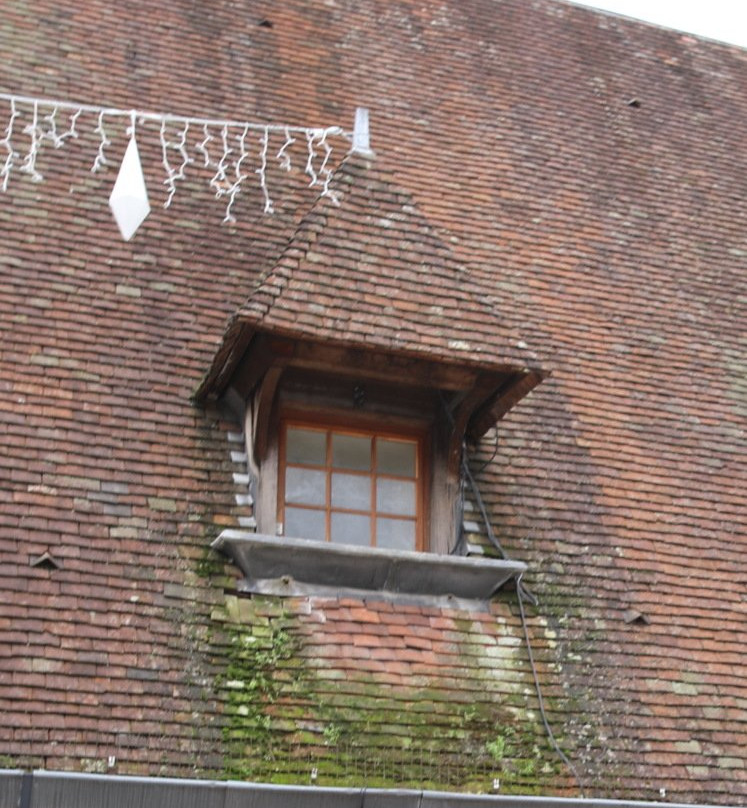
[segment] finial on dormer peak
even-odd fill
[[[369,109],[362,107],[358,107],[356,111],[352,145],[351,152],[359,154],[368,157],[373,157],[374,153],[370,146],[369,113]]]

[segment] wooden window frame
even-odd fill
[[[415,522],[415,545],[412,550],[422,552],[426,550],[428,530],[428,494],[429,486],[427,454],[427,432],[425,428],[390,424],[374,418],[359,419],[328,414],[311,415],[301,412],[285,412],[280,416],[278,424],[277,483],[277,522],[285,534],[285,473],[288,466],[319,470],[325,473],[327,481],[324,506],[291,505],[325,514],[325,540],[331,543],[331,521],[333,513],[367,515],[370,520],[370,532],[369,541],[365,546],[376,547],[376,534],[377,518],[406,519]],[[371,478],[371,501],[369,510],[333,507],[331,500],[331,476],[336,467],[332,466],[332,438],[334,434],[361,436],[371,438],[371,469],[367,471],[338,470]],[[287,431],[289,427],[325,432],[325,465],[288,464],[286,458]],[[405,478],[398,475],[378,473],[376,469],[376,448],[378,440],[401,440],[415,443],[415,477]],[[378,511],[375,486],[379,479],[412,480],[416,490],[414,517]]]

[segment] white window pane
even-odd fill
[[[415,522],[411,520],[380,518],[377,521],[377,526],[376,545],[381,548],[399,550],[415,550]]]
[[[284,535],[294,538],[303,538],[322,541],[326,541],[326,515],[324,511],[318,511],[301,508],[285,507],[285,514]]]
[[[377,497],[376,508],[377,512],[407,516],[416,516],[416,486],[414,482],[379,478],[377,482]]]
[[[370,470],[371,466],[371,438],[367,437],[341,434],[332,434],[332,465],[336,468],[365,471]]]
[[[290,463],[300,463],[318,465],[326,465],[326,432],[293,427],[289,427],[287,431],[286,444],[286,461]]]
[[[335,472],[332,476],[332,487],[331,498],[332,506],[346,509],[371,511],[371,477],[367,475],[348,474]]]
[[[288,467],[286,471],[285,488],[285,501],[288,503],[314,505],[326,505],[326,472],[302,468]]]
[[[415,477],[416,467],[416,443],[411,441],[402,441],[382,439],[377,439],[377,472],[408,477]]]
[[[366,516],[342,513],[331,513],[331,541],[335,543],[353,545],[362,545],[367,546],[371,545],[370,526],[370,518]]]

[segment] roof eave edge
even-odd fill
[[[245,352],[255,332],[254,322],[245,316],[235,314],[230,320],[219,345],[214,355],[210,366],[193,395],[193,400],[199,404],[203,404],[210,398],[217,399],[222,395],[229,383],[235,369]]]
[[[522,373],[540,373],[544,376],[549,375],[543,371],[529,368],[528,363],[520,363],[514,360],[503,360],[461,355],[456,351],[450,355],[422,351],[355,340],[316,336],[292,327],[268,326],[245,312],[239,312],[236,317],[251,324],[254,333],[263,333],[269,336],[292,339],[300,341],[383,354],[388,354],[450,366],[466,366],[478,370]]]

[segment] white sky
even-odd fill
[[[571,0],[575,3],[594,7],[686,32],[694,33],[715,40],[732,43],[747,48],[747,0]]]

